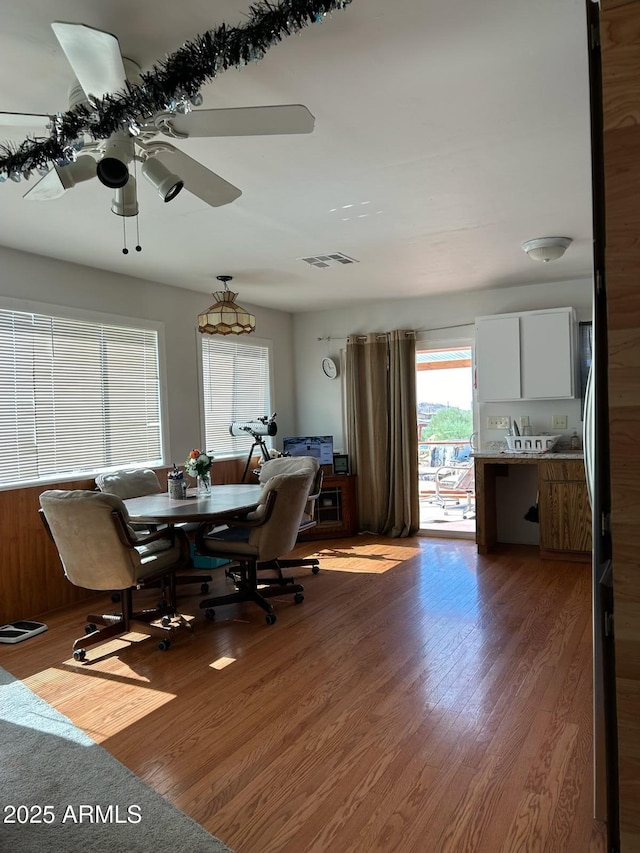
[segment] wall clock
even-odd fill
[[[324,373],[328,378],[333,379],[337,378],[338,372],[338,368],[336,362],[332,358],[328,357],[324,357],[322,360],[322,369]]]

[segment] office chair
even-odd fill
[[[205,616],[213,620],[215,614],[213,608],[220,605],[245,601],[252,601],[265,610],[267,624],[274,624],[276,616],[268,599],[277,596],[293,594],[296,605],[304,600],[302,585],[278,580],[267,583],[257,578],[258,566],[275,560],[293,549],[298,534],[302,517],[313,479],[311,471],[294,474],[279,474],[270,478],[263,488],[258,508],[252,512],[234,516],[225,516],[224,522],[229,528],[242,527],[243,535],[240,539],[225,538],[225,531],[220,532],[209,523],[201,525],[196,535],[196,545],[199,553],[231,561],[233,566],[226,572],[236,586],[236,592],[200,601],[200,607],[206,609]]]
[[[164,491],[156,474],[151,468],[121,470],[98,475],[95,479],[96,486],[102,492],[113,494],[124,500],[147,495],[160,493]],[[199,583],[201,593],[206,594],[209,590],[209,583],[212,579],[212,575],[200,574],[179,575],[175,582],[181,585],[186,584]],[[139,522],[131,522],[130,527],[143,533],[148,533],[156,530],[163,526]],[[194,536],[198,525],[188,522],[177,525],[190,538]],[[192,565],[191,556],[186,567]]]
[[[121,499],[111,494],[85,490],[48,490],[40,495],[40,515],[50,536],[57,548],[66,577],[75,585],[90,590],[120,591],[121,612],[113,614],[91,614],[87,616],[86,635],[73,643],[73,657],[82,662],[86,656],[86,647],[131,630],[138,622],[146,629],[161,633],[163,637],[157,647],[164,651],[170,646],[169,635],[181,626],[189,627],[187,621],[176,615],[175,596],[175,572],[186,564],[189,552],[188,541],[183,531],[168,528],[141,536],[130,528],[126,508]],[[133,591],[156,585],[162,579],[163,599],[157,608],[137,612],[133,610]]]
[[[299,534],[317,526],[317,522],[315,514],[315,505],[319,497],[322,487],[324,473],[316,457],[303,456],[301,457],[278,457],[263,463],[259,471],[259,482],[265,484],[271,476],[284,473],[297,473],[311,470],[314,476],[299,528]],[[286,559],[280,558],[266,563],[259,564],[258,570],[271,570],[277,573],[276,582],[294,583],[295,579],[291,576],[285,577],[281,570],[286,568],[310,567],[314,575],[320,572],[319,560],[315,558],[292,558]]]

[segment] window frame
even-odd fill
[[[269,401],[272,411],[263,413],[268,416],[273,413],[275,404],[273,354],[273,343],[271,339],[257,338],[252,334],[245,336],[222,336],[223,342],[226,337],[230,337],[234,343],[266,348],[268,352],[268,379]],[[203,349],[205,337],[217,338],[204,334],[195,329],[197,350],[198,382],[200,417],[200,443],[202,447],[206,435],[205,418],[203,359]],[[228,452],[222,452],[213,447],[202,448],[206,450],[210,450],[218,460],[245,459],[252,445],[247,442],[247,449]],[[264,436],[265,444],[269,450],[274,447],[273,437]],[[256,413],[256,417],[261,417],[260,413]]]
[[[168,426],[169,422],[165,338],[165,323],[151,319],[121,315],[90,309],[85,309],[28,299],[22,299],[0,295],[0,308],[5,310],[43,315],[47,317],[81,321],[94,324],[136,329],[155,332],[157,336],[158,376],[160,427],[160,454],[161,466],[167,465],[166,459],[170,457]],[[0,483],[0,491],[8,491],[27,487],[70,482],[87,479],[94,479],[97,474],[126,467],[128,463],[124,462],[114,466],[85,469],[70,474],[63,473],[53,474],[38,478],[23,479],[8,483]],[[145,463],[134,463],[141,465]]]

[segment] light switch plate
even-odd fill
[[[551,428],[560,430],[567,429],[568,423],[568,419],[566,415],[552,415],[551,422]]]

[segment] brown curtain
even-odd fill
[[[360,530],[396,537],[403,537],[415,534],[419,527],[415,345],[415,334],[409,331],[394,331],[386,334],[353,335],[348,338],[346,355],[347,427],[349,447],[354,472],[357,476],[358,515]]]

